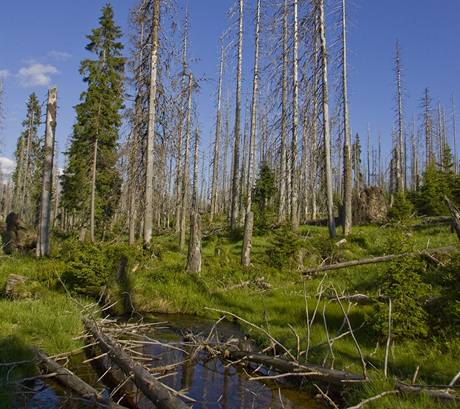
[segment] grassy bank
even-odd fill
[[[385,254],[394,247],[400,228],[369,226],[355,228],[353,236],[340,246],[336,245],[340,237],[332,241],[327,239],[326,228],[303,226],[296,238],[282,231],[259,234],[253,238],[252,266],[244,270],[240,265],[241,237],[236,236],[230,239],[220,230],[211,231],[203,240],[203,272],[199,275],[185,274],[186,254],[178,249],[176,235],[163,235],[155,238],[154,251],[139,258],[137,254],[131,258],[127,275],[122,284],[114,282],[118,277],[113,273],[110,284],[112,298],[116,298],[122,293],[129,293],[133,308],[140,313],[183,313],[215,318],[221,315],[208,309],[213,308],[230,311],[266,329],[276,338],[297,354],[297,335],[300,341],[300,351],[307,347],[306,309],[310,318],[317,311],[311,330],[309,360],[359,373],[362,366],[351,336],[335,341],[332,358],[327,343],[324,319],[331,337],[343,331],[343,312],[338,304],[330,300],[317,301],[318,288],[336,288],[338,292],[376,294],[379,278],[387,269],[387,265],[371,265],[332,272],[324,277],[316,277],[304,280],[298,270],[298,259],[289,254],[290,240],[298,240],[303,251],[304,267],[315,266],[323,262],[342,261]],[[25,257],[7,257],[0,260],[0,289],[10,273],[21,274],[30,277],[25,300],[0,300],[0,362],[11,362],[30,358],[30,346],[39,346],[50,354],[71,350],[80,345],[73,338],[81,332],[80,307],[65,294],[57,277],[67,276],[70,263],[63,258],[43,260]],[[454,363],[460,355],[460,341],[453,339],[447,342],[432,338],[394,342],[390,355],[390,380],[394,377],[409,382],[419,365],[418,383],[447,384],[459,369]],[[356,335],[365,358],[372,365],[369,369],[373,383],[346,396],[349,402],[357,402],[364,398],[392,388],[392,381],[382,379],[385,341],[374,334],[370,324],[375,314],[374,306],[351,305],[348,313],[353,328],[358,328]],[[445,225],[412,229],[410,240],[413,247],[418,250],[458,243],[458,239]],[[434,408],[449,407],[427,399],[388,397],[366,406],[370,408]],[[246,326],[248,333],[262,344],[267,344],[267,340],[257,331]],[[19,367],[9,374],[19,378],[28,367]],[[7,369],[0,367],[0,378],[5,383]]]

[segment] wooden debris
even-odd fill
[[[431,256],[432,254],[443,253],[450,253],[459,249],[456,245],[442,247],[429,249],[409,253],[395,254],[382,256],[371,258],[362,259],[327,265],[320,266],[303,270],[302,275],[310,275],[328,271],[359,266],[372,264],[383,263],[403,258],[412,257],[416,257]]]
[[[175,395],[179,393],[175,393],[160,382],[145,368],[134,361],[118,344],[105,334],[90,320],[85,318],[84,323],[85,328],[98,343],[101,350],[108,353],[110,360],[118,366],[127,376],[131,376],[134,383],[150,401],[151,401],[160,409],[188,409],[189,407]]]
[[[25,283],[28,279],[29,278],[21,275],[14,274],[10,274],[7,279],[5,289],[5,296],[9,298],[15,298],[15,289],[19,286]]]
[[[53,373],[55,380],[65,387],[77,394],[81,397],[102,407],[117,409],[126,409],[126,408],[106,398],[102,397],[102,394],[82,380],[69,370],[63,367],[42,352],[37,350],[35,354],[36,359],[40,368],[49,373]]]

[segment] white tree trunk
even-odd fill
[[[52,192],[53,170],[55,135],[57,107],[57,88],[51,88],[48,93],[48,97],[46,121],[46,127],[44,153],[43,171],[42,178],[42,188],[40,206],[40,214],[38,230],[38,240],[36,250],[37,257],[44,257],[50,255],[50,245],[49,241],[50,229],[50,219]]]

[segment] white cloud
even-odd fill
[[[21,85],[25,87],[42,86],[48,86],[51,82],[51,76],[59,73],[58,69],[55,66],[48,64],[33,63],[26,67],[21,68],[16,76],[19,78]]]
[[[71,58],[72,56],[71,54],[66,52],[53,50],[49,52],[48,52],[47,56],[52,59],[56,60],[57,61],[65,61]]]
[[[0,156],[0,165],[1,173],[4,175],[9,176],[14,170],[16,165],[15,161],[6,157],[4,157]]]
[[[0,80],[3,80],[7,78],[10,74],[8,70],[7,69],[4,69],[0,70]]]

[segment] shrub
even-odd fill
[[[416,258],[404,258],[391,264],[386,272],[380,279],[380,289],[382,294],[392,300],[392,334],[395,339],[422,337],[428,335],[427,314],[422,305],[430,292],[430,286],[423,282],[422,275],[425,269],[425,264]],[[380,303],[375,308],[373,322],[374,329],[382,335],[386,337],[388,326],[388,303]],[[394,252],[406,252],[411,250],[410,242],[406,234],[401,233],[393,237],[389,248]]]
[[[393,206],[390,209],[388,214],[391,221],[401,223],[405,223],[409,221],[415,210],[414,206],[408,199],[406,195],[401,193],[395,195]]]
[[[281,268],[286,267],[291,269],[296,268],[299,264],[299,258],[302,242],[300,238],[293,232],[286,228],[276,232],[272,240],[271,245],[267,251],[267,254],[269,258],[269,263],[272,267]]]

